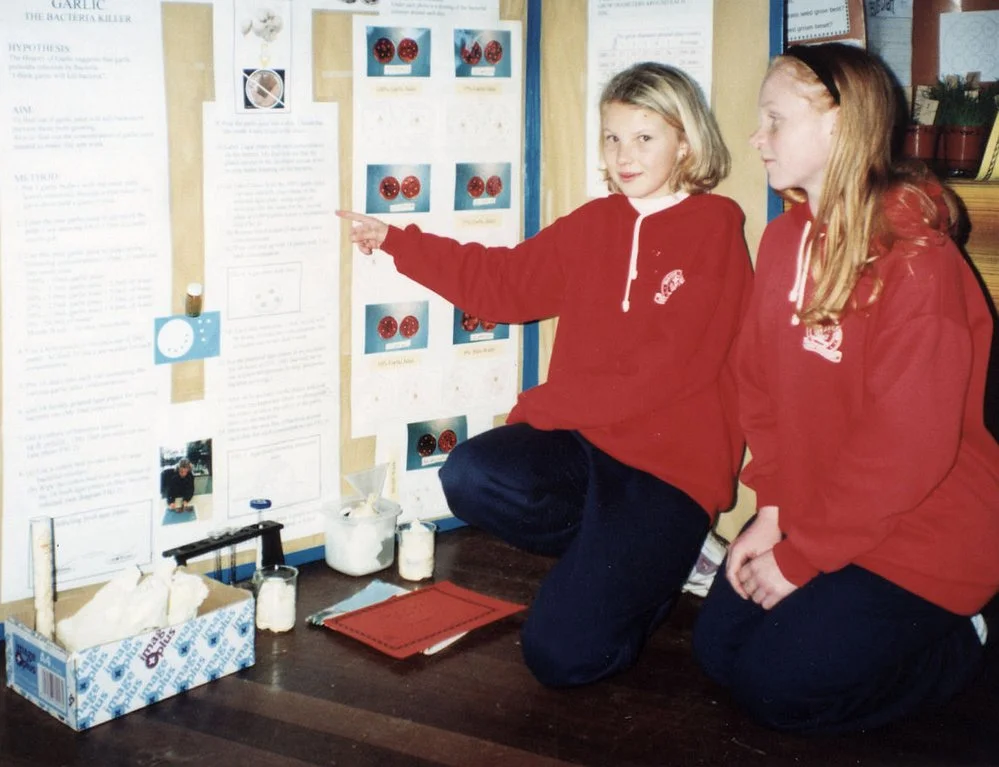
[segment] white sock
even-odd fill
[[[983,616],[979,613],[971,617],[971,622],[975,630],[982,645],[986,644],[988,633],[988,628]]]

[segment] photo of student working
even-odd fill
[[[466,310],[496,322],[517,323],[558,316],[559,323],[547,382],[522,393],[505,424],[460,443],[439,472],[448,504],[456,517],[526,551],[556,558],[534,599],[522,632],[522,653],[533,675],[548,687],[583,685],[627,669],[636,661],[646,641],[671,610],[717,513],[730,507],[744,444],[735,419],[735,388],[729,364],[736,334],[749,298],[752,276],[743,230],[744,215],[735,201],[709,192],[728,174],[731,158],[697,85],[682,71],[659,63],[640,63],[612,77],[601,94],[602,154],[610,196],[590,201],[513,248],[487,247],[422,232],[414,225],[401,229],[360,213],[337,212],[352,223],[351,239],[365,255],[379,248],[394,257],[396,269]]]
[[[166,507],[161,524],[170,525],[210,519],[212,510],[212,439],[189,442],[180,447],[164,447],[160,449],[160,495]]]
[[[181,512],[185,511],[189,506],[194,494],[194,478],[191,461],[186,457],[180,459],[175,466],[168,470],[164,477],[165,487],[164,497],[170,510]]]
[[[996,641],[999,629],[980,613],[999,590],[999,446],[984,425],[983,404],[993,322],[983,290],[950,235],[957,210],[952,193],[922,167],[894,168],[889,163],[895,92],[880,60],[853,45],[791,47],[772,62],[759,94],[759,127],[749,141],[764,162],[770,186],[797,203],[767,226],[759,250],[753,299],[737,348],[740,415],[751,457],[741,477],[757,494],[757,514],[730,547],[725,566],[701,608],[694,634],[694,651],[703,669],[760,722],[781,730],[822,733],[868,730],[947,702],[981,672],[984,643]]]

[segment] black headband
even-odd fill
[[[840,93],[829,68],[825,63],[822,56],[813,48],[803,45],[795,45],[790,47],[784,52],[784,56],[789,56],[797,59],[806,65],[824,85],[832,97],[836,105],[840,105]]]

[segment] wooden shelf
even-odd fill
[[[999,307],[999,182],[954,181],[947,182],[949,186],[957,193],[965,205],[970,223],[970,228],[964,248],[981,275],[992,297],[993,303]]]

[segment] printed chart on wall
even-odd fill
[[[696,81],[708,100],[711,96],[713,0],[588,0],[587,129],[587,195],[600,198],[608,193],[599,152],[600,120],[598,107],[601,91],[614,74],[636,63],[647,61],[658,61],[681,69]]]
[[[311,10],[289,0],[261,3],[225,0],[210,4],[214,26],[203,37],[214,41],[215,102],[198,103],[188,117],[195,139],[182,144],[185,155],[204,137],[203,157],[186,157],[204,170],[189,194],[204,197],[204,232],[172,231],[170,184],[179,169],[171,166],[167,115],[172,108],[164,55],[164,12],[159,3],[58,4],[40,0],[5,0],[0,6],[0,89],[6,102],[0,121],[0,251],[2,255],[3,501],[0,603],[29,597],[29,519],[40,515],[54,518],[58,588],[106,580],[128,565],[149,566],[169,548],[248,522],[249,497],[271,497],[270,518],[286,521],[288,538],[322,532],[318,507],[339,493],[338,264],[332,253],[338,241],[336,105],[310,103]],[[176,399],[171,380],[183,365],[203,366],[203,381],[195,395]]]
[[[518,242],[521,210],[522,53],[520,23],[451,16],[445,22],[438,18],[354,17],[354,70],[353,208],[400,227],[415,224],[425,231],[493,246],[509,246]],[[352,344],[351,419],[353,436],[376,435],[376,454],[395,467],[393,492],[397,493],[406,517],[431,518],[448,514],[435,474],[455,443],[492,426],[493,417],[511,409],[517,392],[519,329],[454,305],[397,273],[390,255],[380,252],[368,257],[355,250],[352,285]]]
[[[912,85],[912,52],[913,0],[897,0],[889,3],[871,3],[867,8],[866,24],[868,49],[882,59],[900,85],[906,88]],[[842,28],[842,22],[837,22],[838,27]]]
[[[3,508],[2,601],[28,597],[28,520],[34,516],[56,516],[57,562],[64,580],[74,580],[151,560],[153,518],[159,506],[149,489],[160,473],[155,461],[155,421],[148,416],[169,398],[169,380],[153,363],[153,318],[168,314],[171,248],[159,6],[132,7],[128,15],[104,14],[83,33],[76,13],[56,13],[48,3],[6,2],[0,8],[0,27],[5,58],[0,73],[0,90],[4,95],[0,150],[4,159],[0,173],[3,330]]]
[[[322,530],[321,507],[339,495],[338,259],[331,257],[337,248],[339,228],[331,215],[338,205],[337,105],[311,102],[310,10],[288,0],[238,0],[215,10],[216,102],[204,104],[204,188],[213,190],[205,199],[206,237],[206,278],[225,305],[222,340],[226,355],[206,373],[206,399],[219,419],[215,442],[216,502],[226,520],[244,525],[258,520],[250,500],[267,497],[273,504],[264,517],[284,523],[283,538],[294,539]]]
[[[787,8],[787,36],[789,42],[805,42],[848,34],[850,27],[849,4],[847,0],[789,0]]]

